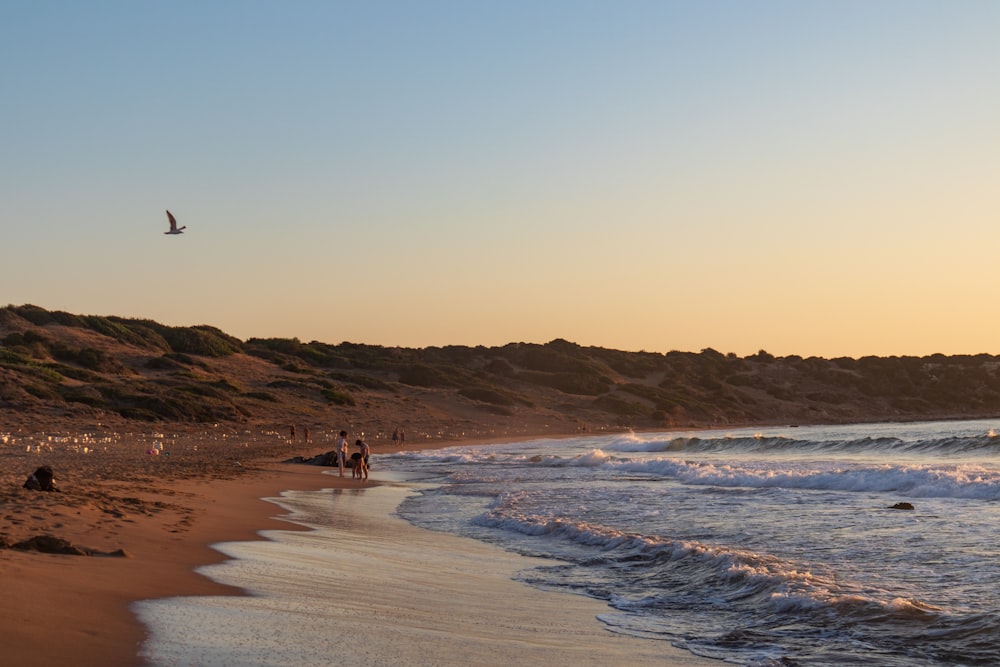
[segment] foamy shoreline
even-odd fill
[[[330,655],[340,655],[356,665],[492,665],[529,664],[578,665],[706,665],[719,663],[694,656],[660,641],[632,638],[609,632],[595,617],[609,609],[603,602],[572,594],[541,591],[513,579],[517,572],[540,563],[473,540],[420,529],[392,515],[398,505],[411,492],[406,485],[389,482],[345,493],[342,483],[314,495],[322,510],[314,518],[286,514],[285,520],[311,524],[322,549],[309,556],[310,564],[322,557],[321,572],[339,573],[332,584],[322,576],[301,583],[300,598],[286,600],[298,613],[287,612],[288,622],[282,622],[282,598],[297,587],[288,572],[277,572],[272,583],[255,560],[249,580],[237,562],[207,568],[206,574],[227,584],[245,586],[252,598],[165,600],[140,606],[142,618],[162,619],[162,627],[154,627],[148,650],[153,664],[295,664],[299,666],[329,664]],[[280,553],[283,540],[316,548],[307,536],[269,530],[262,536],[273,542],[216,545],[222,552],[267,561],[267,552]],[[263,620],[265,628],[221,627],[234,614]],[[279,631],[285,646],[267,648],[268,640],[257,641],[258,632],[270,636]],[[216,627],[211,636],[199,636],[198,627]],[[315,614],[300,614],[303,603]],[[287,509],[290,503],[272,499]]]

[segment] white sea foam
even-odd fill
[[[738,464],[696,463],[670,458],[666,459],[610,461],[606,465],[619,467],[632,473],[644,473],[677,479],[685,484],[724,487],[778,488],[861,492],[892,492],[915,498],[963,498],[985,500],[1000,500],[1000,469],[973,464],[949,465],[908,465],[846,466],[835,464],[827,468],[788,470],[775,469],[757,464]]]
[[[615,631],[666,637],[699,653],[744,664],[839,664],[866,659],[860,647],[876,650],[883,666],[958,660],[987,664],[1000,658],[996,589],[1000,588],[1000,550],[990,538],[995,521],[994,502],[1000,498],[1000,459],[987,422],[916,425],[874,425],[719,432],[615,435],[468,450],[463,463],[439,465],[440,455],[431,454],[422,470],[440,475],[443,486],[410,504],[403,514],[417,522],[505,544],[524,553],[549,556],[557,565],[530,578],[546,586],[591,591],[620,610],[602,616]],[[458,508],[465,498],[464,512],[421,519],[420,510]],[[889,511],[900,498],[920,499],[914,512]],[[921,644],[929,623],[937,624],[932,645]],[[719,627],[730,629],[716,642]]]
[[[594,468],[605,466],[614,470],[671,479],[690,485],[736,488],[780,488],[835,491],[893,493],[912,498],[957,498],[1000,501],[1000,470],[995,463],[867,464],[834,459],[809,462],[765,459],[748,461],[736,459],[729,463],[706,460],[697,461],[672,457],[652,457],[632,458],[608,453],[604,448],[595,448],[572,456],[523,454],[515,450],[477,449],[459,453],[423,453],[409,457],[410,460],[462,467],[493,461],[501,461],[506,465],[524,465],[562,467],[572,466]],[[634,446],[623,446],[620,438],[607,444],[607,449],[621,453],[629,451],[641,454],[658,451],[662,440],[648,440]]]

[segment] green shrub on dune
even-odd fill
[[[320,392],[325,399],[330,403],[342,406],[352,406],[356,405],[356,401],[350,394],[345,391],[334,389],[322,389]]]
[[[401,369],[399,375],[399,381],[404,384],[421,387],[427,387],[448,386],[452,383],[441,370],[425,364],[411,364]]]
[[[460,389],[458,393],[467,398],[489,404],[500,406],[512,406],[516,403],[511,397],[492,388],[479,386],[481,387],[468,387]]]

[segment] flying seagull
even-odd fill
[[[163,234],[181,234],[186,227],[186,226],[177,227],[177,221],[168,209],[166,213],[170,226],[170,230]]]

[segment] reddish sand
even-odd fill
[[[195,573],[194,567],[224,558],[208,545],[222,541],[253,539],[259,530],[276,527],[291,529],[291,524],[270,519],[281,512],[276,506],[259,499],[287,489],[318,489],[337,485],[356,486],[361,482],[321,475],[322,469],[311,466],[272,464],[234,479],[169,481],[170,493],[184,508],[182,517],[174,511],[128,519],[106,547],[124,548],[128,557],[70,556],[8,550],[0,552],[5,592],[0,598],[0,614],[6,620],[0,626],[0,641],[8,664],[140,665],[137,653],[145,631],[127,607],[133,600],[177,595],[239,593]],[[45,532],[93,549],[98,541],[93,534],[92,512],[80,511],[81,524],[69,519]],[[158,495],[156,485],[142,489],[143,497]],[[178,530],[177,521],[188,521],[188,525]],[[7,506],[4,514],[18,511]]]

